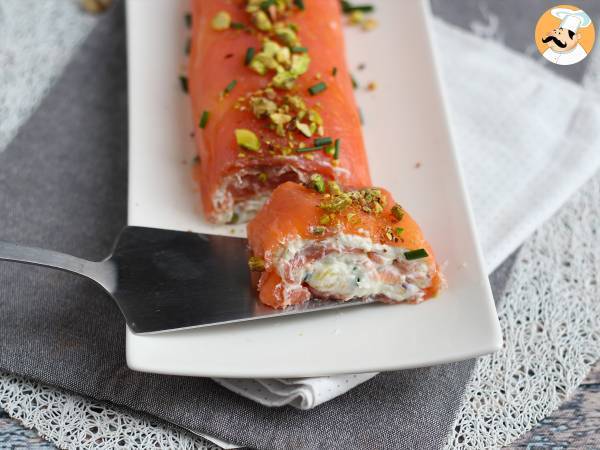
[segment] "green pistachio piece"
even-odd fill
[[[248,266],[251,272],[252,271],[257,272],[261,272],[265,270],[265,262],[263,258],[259,257],[251,256],[248,261]]]
[[[310,64],[310,56],[306,53],[300,54],[293,54],[292,59],[290,71],[296,75],[296,76],[300,76],[308,71]]]
[[[299,131],[307,137],[312,137],[312,133],[313,134],[310,129],[309,125],[303,123],[298,121],[296,121],[296,126]]]
[[[229,13],[225,11],[219,11],[214,17],[211,24],[213,29],[219,31],[225,30],[229,28],[231,24],[231,17]]]
[[[324,193],[325,191],[325,182],[323,177],[319,174],[312,174],[310,178],[312,187],[318,192],[320,193]]]
[[[299,96],[295,95],[287,95],[286,98],[287,103],[299,111],[304,111],[306,110],[306,106],[303,100]]]
[[[273,77],[272,81],[274,86],[283,89],[290,89],[294,86],[297,76],[291,72],[283,71],[278,73]]]
[[[270,20],[268,16],[264,11],[258,9],[253,15],[253,19],[254,23],[259,30],[264,31],[268,31],[272,29],[272,25]]]
[[[249,130],[245,129],[235,129],[235,135],[237,144],[242,147],[252,151],[260,151],[260,142],[258,138],[255,133]]]
[[[277,107],[276,103],[264,97],[252,97],[250,100],[250,105],[255,116],[260,117],[273,114],[277,111]]]

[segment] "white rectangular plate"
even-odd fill
[[[217,377],[297,377],[399,369],[424,366],[469,358],[497,350],[502,341],[494,304],[478,246],[461,176],[450,138],[429,38],[426,5],[422,0],[393,1],[375,0],[380,27],[368,34],[355,28],[347,29],[350,68],[363,87],[371,80],[378,84],[377,91],[357,90],[357,98],[365,117],[364,131],[374,182],[387,188],[421,225],[444,268],[448,286],[436,299],[417,305],[371,305],[333,311],[140,337],[127,330],[127,364],[133,369],[157,373]],[[194,150],[190,133],[194,128],[190,118],[189,99],[181,92],[178,76],[182,68],[186,30],[182,23],[188,0],[129,0],[127,6],[129,83],[129,224],[134,225],[228,235],[244,235],[244,227],[213,226],[204,222],[190,175],[190,163]],[[363,70],[356,70],[360,63],[367,65]]]

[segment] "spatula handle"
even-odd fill
[[[114,292],[116,284],[116,269],[114,264],[109,260],[98,262],[94,262],[58,252],[37,248],[24,246],[0,241],[0,261],[10,261],[53,268],[80,275],[91,279],[99,284],[110,293]]]

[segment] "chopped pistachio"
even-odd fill
[[[273,113],[269,115],[269,117],[274,124],[279,125],[284,125],[288,123],[292,120],[292,116],[286,114],[278,113]]]
[[[277,94],[276,93],[272,88],[268,87],[264,89],[264,93],[268,99],[274,100],[275,99]]]
[[[281,151],[282,155],[287,156],[291,154],[292,154],[293,150],[292,149],[288,147],[285,147],[281,149]]]
[[[344,193],[338,195],[334,195],[329,198],[325,199],[320,203],[319,207],[325,211],[329,213],[335,213],[340,212],[346,208],[351,205],[352,201],[350,197]]]
[[[330,181],[328,184],[328,188],[330,193],[334,195],[341,195],[343,192],[339,185],[334,181]]]
[[[276,53],[275,58],[277,62],[283,65],[287,65],[291,64],[291,52],[289,48],[287,47],[281,47]]]
[[[289,47],[295,46],[297,44],[298,40],[296,33],[290,26],[283,25],[278,23],[274,28],[275,35],[277,36],[282,43]]]
[[[376,214],[380,214],[382,211],[383,213],[383,208],[379,202],[375,201],[374,204],[373,209],[375,213]]]
[[[250,270],[250,271],[257,272],[261,272],[265,270],[265,263],[264,259],[260,257],[253,256],[249,258],[248,262],[248,266]]]
[[[401,206],[397,204],[396,204],[391,208],[391,212],[394,217],[398,220],[402,220],[404,216],[404,214],[403,210]]]
[[[219,11],[214,17],[211,24],[213,29],[219,31],[225,30],[229,28],[231,24],[231,18],[230,14],[226,11]]]
[[[266,173],[262,172],[258,174],[258,179],[262,184],[266,183],[268,179],[268,175]]]
[[[395,233],[399,236],[403,233],[404,229],[405,228],[400,227],[396,227],[395,229]]]
[[[319,125],[323,125],[323,120],[320,114],[316,111],[312,109],[309,112],[309,121],[313,123],[315,123]]]
[[[311,130],[309,125],[303,123],[296,120],[296,126],[301,133],[310,138],[313,134]]]
[[[293,107],[299,111],[304,111],[306,110],[306,106],[302,98],[296,95],[290,95],[286,96],[286,101]]]
[[[290,89],[293,87],[297,77],[292,72],[286,71],[282,71],[274,76],[272,80],[274,86],[280,88],[286,89]]]
[[[258,59],[257,58],[253,58],[248,66],[260,75],[265,75],[267,71],[267,69],[264,63]]]
[[[364,13],[361,11],[356,10],[352,12],[349,19],[351,24],[355,25],[360,24],[364,21]]]
[[[325,191],[325,182],[323,178],[320,174],[312,174],[310,178],[312,187],[318,192],[320,193],[324,193]]]
[[[257,117],[261,117],[273,114],[277,111],[277,107],[276,103],[264,97],[252,97],[250,100],[250,105],[255,116]]]
[[[236,224],[239,220],[239,215],[237,213],[233,213],[232,217],[231,218],[227,223],[228,224]]]
[[[260,151],[260,142],[258,138],[255,133],[249,130],[245,129],[235,129],[235,135],[237,144],[242,147],[252,151]]]
[[[307,72],[309,68],[311,60],[309,55],[305,53],[300,54],[293,54],[292,59],[290,71],[297,76],[299,76]]]
[[[330,224],[331,220],[331,216],[329,215],[324,215],[320,217],[319,223],[322,225],[326,225]]]
[[[393,240],[394,238],[391,228],[387,227],[389,228],[386,228],[385,234],[388,239],[389,240]]]
[[[263,10],[259,10],[254,13],[253,17],[253,21],[257,28],[262,31],[270,31],[272,28],[272,24],[267,14]]]
[[[285,136],[285,130],[284,126],[292,120],[292,116],[286,114],[280,113],[274,113],[269,116],[271,122],[275,125],[276,133],[280,136]]]
[[[369,18],[364,21],[361,26],[364,31],[371,31],[376,28],[378,27],[378,23],[375,19]]]
[[[326,230],[326,228],[322,226],[313,226],[311,230],[312,233],[318,235],[324,234]]]

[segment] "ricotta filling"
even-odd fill
[[[424,295],[424,289],[431,285],[431,277],[426,259],[408,261],[404,255],[409,249],[374,243],[370,238],[349,234],[341,234],[318,241],[297,238],[289,241],[274,258],[276,270],[285,283],[284,294],[302,289],[309,289],[314,297],[345,301],[356,298],[394,302],[411,301],[421,301]]]

